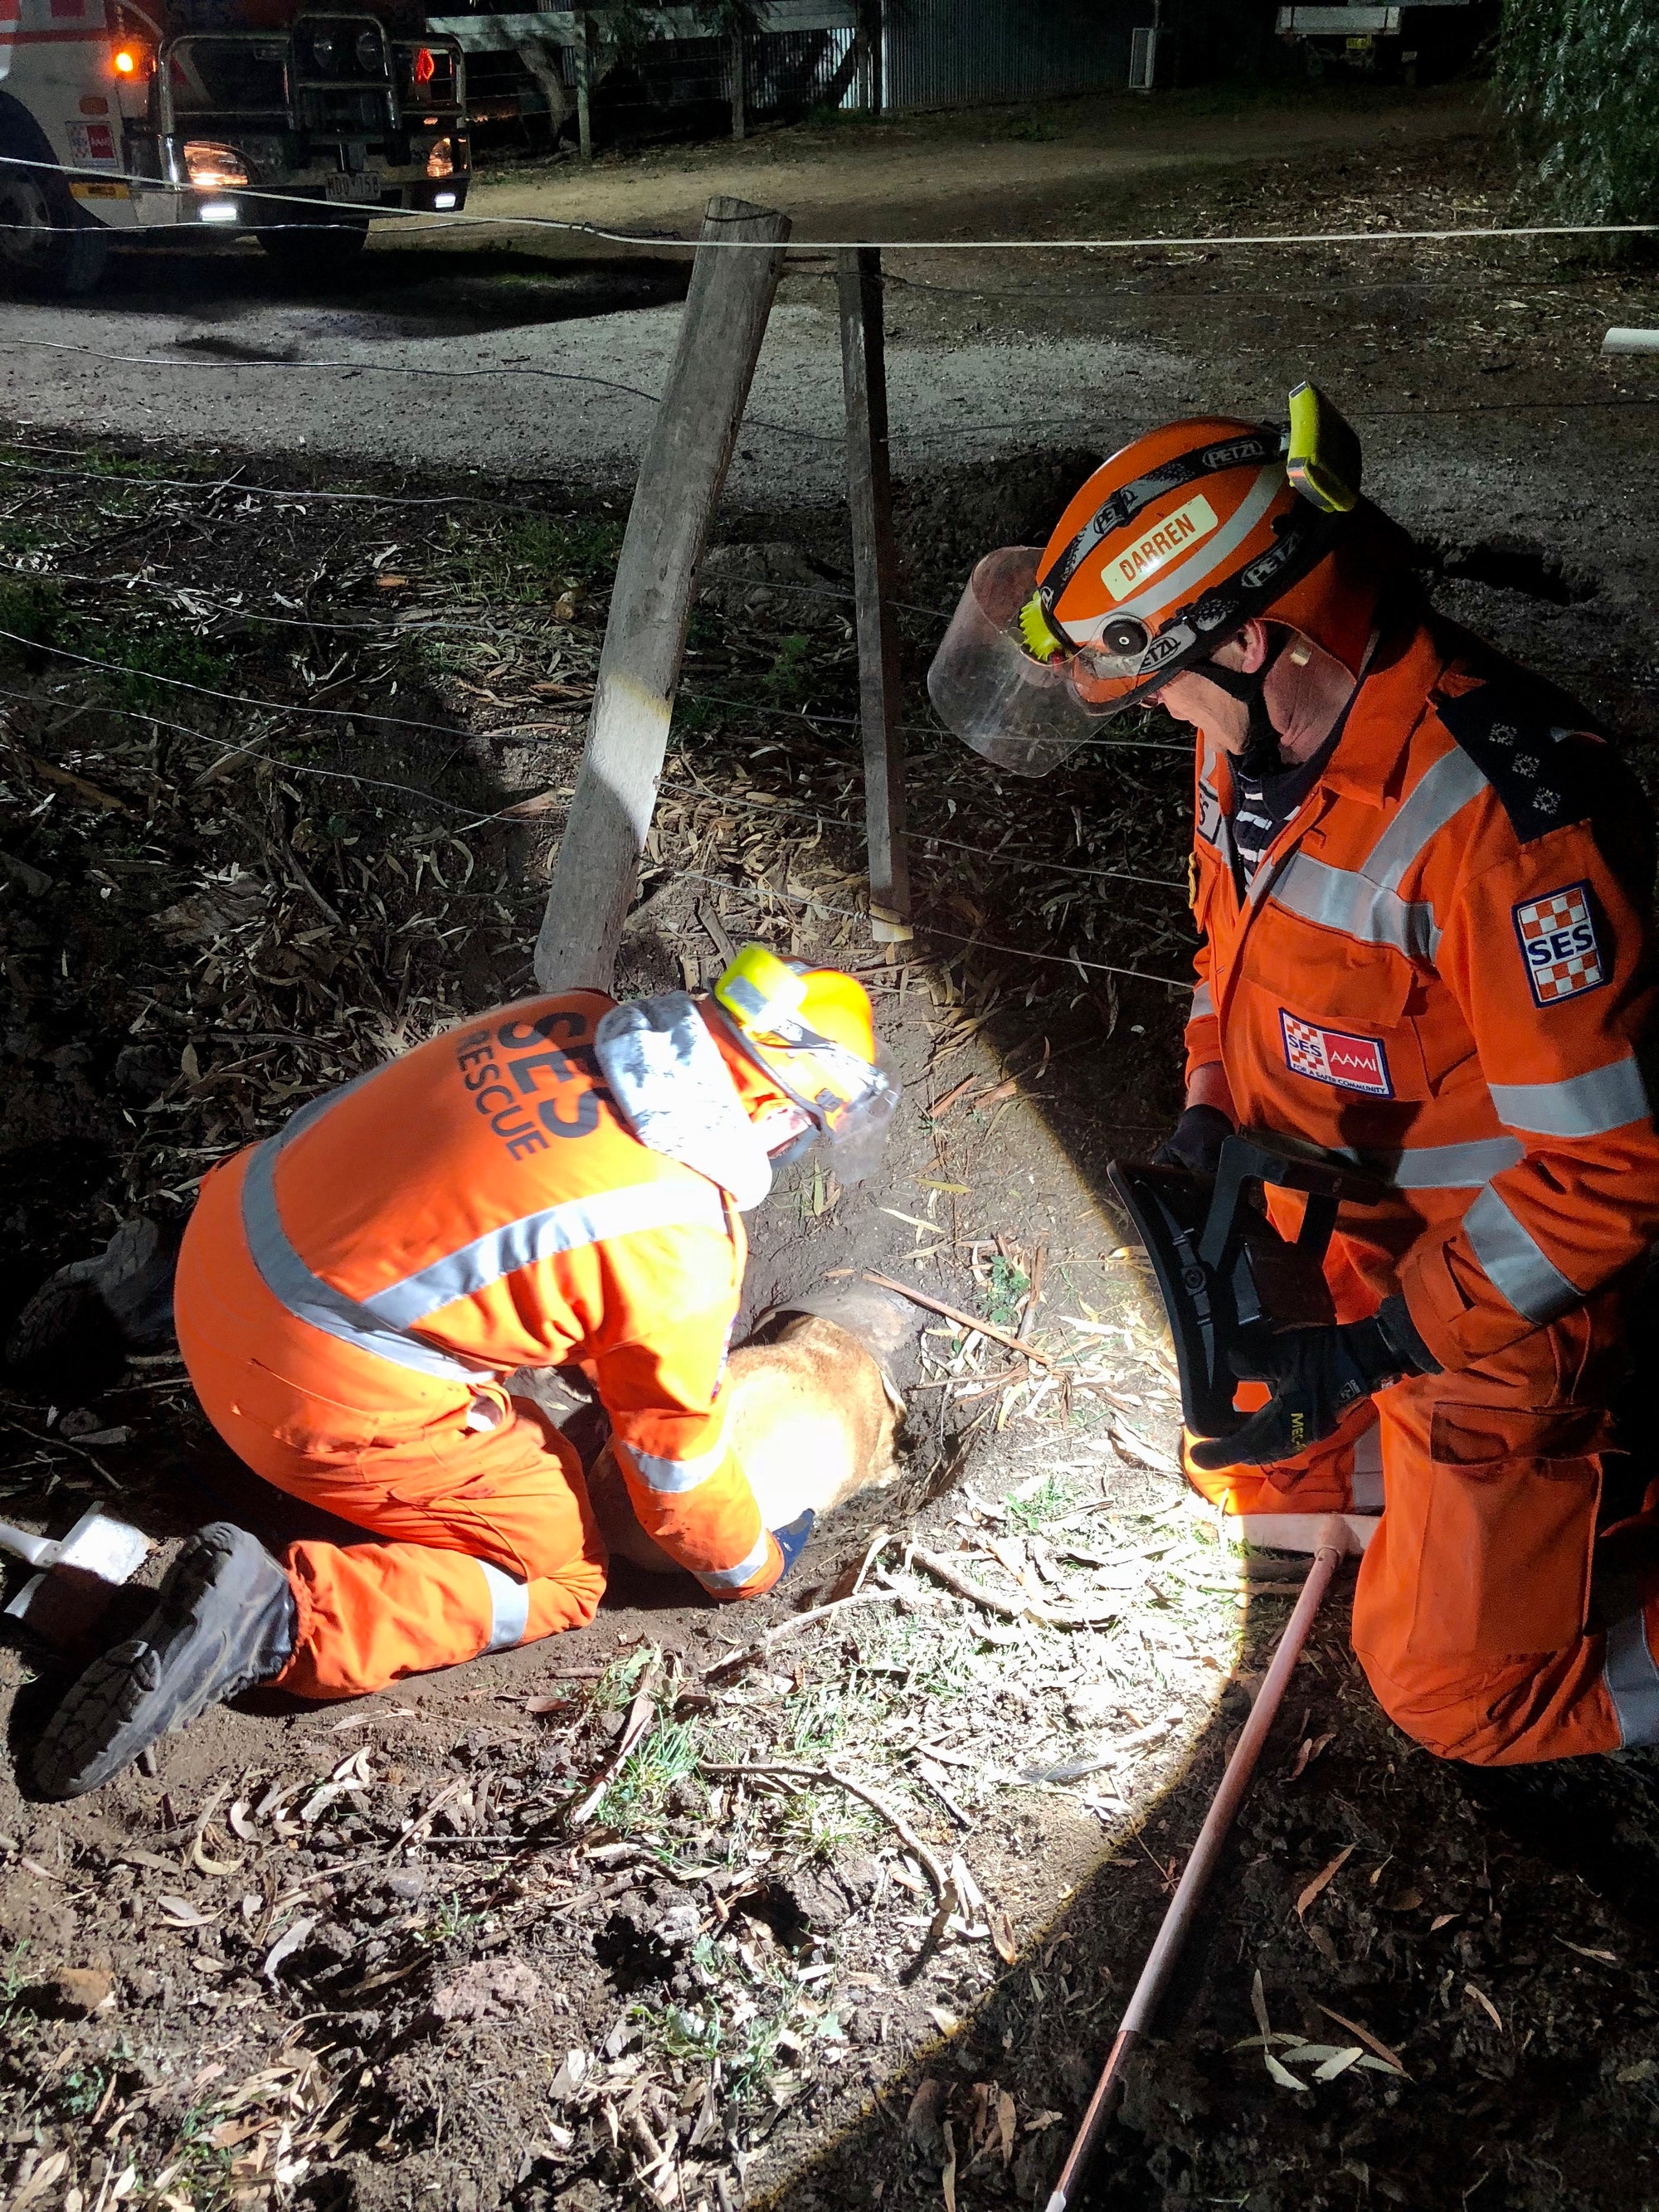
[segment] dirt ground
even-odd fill
[[[1641,376],[1595,354],[1607,323],[1653,320],[1654,277],[1559,244],[1276,257],[1012,258],[890,265],[901,512],[920,938],[903,959],[870,951],[860,912],[854,671],[832,453],[739,475],[706,564],[659,817],[623,969],[631,989],[696,981],[750,929],[860,966],[906,1077],[907,1106],[883,1181],[844,1193],[807,1164],[754,1218],[750,1317],[842,1267],[872,1267],[1026,1339],[1036,1361],[919,1310],[904,1479],[829,1529],[780,1594],[738,1615],[621,1576],[592,1630],[331,1711],[255,1699],[211,1717],[88,1804],[52,1808],[0,1779],[0,2144],[14,2205],[610,2208],[1041,2203],[1295,1583],[1237,1560],[1182,1501],[1167,1358],[1102,1188],[1105,1160],[1151,1145],[1176,1110],[1190,753],[1154,718],[1041,786],[998,782],[928,727],[919,676],[968,562],[989,544],[1036,537],[1092,458],[1137,423],[1198,404],[1267,411],[1311,368],[1362,428],[1378,495],[1414,529],[1441,603],[1586,696],[1652,777],[1655,422]],[[10,992],[0,1085],[10,1301],[137,1206],[176,1218],[206,1166],[341,1076],[528,985],[527,947],[580,742],[635,433],[586,442],[569,468],[451,470],[459,410],[389,380],[301,448],[307,408],[238,378],[261,317],[307,353],[463,340],[528,349],[581,313],[587,362],[635,324],[660,361],[674,320],[670,264],[459,267],[404,246],[352,301],[276,301],[258,264],[130,276],[82,315],[228,341],[211,368],[106,385],[15,383],[0,469],[0,926]],[[1194,1948],[1106,2148],[1093,2201],[1135,2208],[1461,2204],[1533,2212],[1659,2203],[1649,2168],[1659,2047],[1649,1987],[1658,1839],[1648,1754],[1498,1776],[1437,1765],[1382,1721],[1346,1649],[1340,1599],[1319,1627]],[[1087,161],[995,184],[1012,220],[1179,230],[1431,223],[1509,206],[1508,172],[1468,112],[1439,101],[1404,134],[1275,127],[1265,155],[1187,109],[1204,166],[1116,178]],[[166,1357],[3,1402],[6,1513],[55,1529],[96,1498],[160,1540],[227,1510],[276,1540],[299,1529],[227,1459]],[[834,361],[821,277],[787,282],[782,365],[818,364],[794,403],[823,428]],[[0,1654],[12,1754],[25,1757],[65,1670],[22,1647]],[[729,154],[641,180],[635,209],[676,220]],[[935,179],[884,210],[912,235]],[[959,399],[1005,426],[946,438]],[[856,1583],[857,1606],[790,1630]]]

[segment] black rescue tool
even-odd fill
[[[1380,1183],[1346,1158],[1276,1133],[1249,1130],[1225,1139],[1213,1179],[1178,1168],[1113,1161],[1108,1176],[1146,1249],[1172,1332],[1185,1425],[1196,1437],[1214,1438],[1234,1435],[1249,1416],[1233,1403],[1238,1379],[1230,1356],[1236,1350],[1248,1355],[1279,1329],[1332,1325],[1336,1317],[1322,1266],[1341,1204],[1375,1204],[1382,1194]],[[1264,1193],[1268,1188],[1304,1194],[1303,1223],[1294,1243],[1279,1235],[1267,1218]]]

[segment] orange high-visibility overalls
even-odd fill
[[[518,1002],[447,1032],[301,1111],[280,1134],[224,1162],[206,1178],[181,1249],[175,1294],[179,1345],[204,1410],[240,1458],[274,1485],[375,1534],[362,1546],[300,1541],[286,1557],[300,1613],[298,1646],[279,1683],[307,1697],[342,1696],[587,1622],[604,1592],[606,1561],[574,1450],[531,1402],[509,1397],[506,1380],[517,1368],[574,1363],[591,1378],[611,1418],[634,1505],[646,1529],[718,1597],[747,1597],[771,1586],[783,1564],[741,1470],[725,1447],[719,1389],[746,1254],[741,1220],[716,1182],[641,1146],[617,1115],[592,1056],[593,1029],[612,1001],[586,992]]]
[[[1240,897],[1228,829],[1233,797],[1226,755],[1200,737],[1194,903],[1202,936],[1188,1067],[1223,1064],[1240,1125],[1273,1129],[1357,1156],[1389,1184],[1382,1203],[1345,1210],[1327,1267],[1340,1319],[1360,1318],[1397,1288],[1443,1373],[1406,1380],[1358,1407],[1338,1434],[1287,1464],[1191,1478],[1261,1541],[1284,1537],[1283,1514],[1384,1508],[1356,1589],[1353,1644],[1379,1699],[1401,1726],[1438,1754],[1485,1763],[1522,1762],[1659,1740],[1659,1613],[1652,1602],[1594,1633],[1587,1625],[1609,1399],[1622,1354],[1621,1287],[1659,1232],[1659,1150],[1638,1056],[1654,1003],[1647,905],[1653,872],[1650,810],[1609,747],[1575,729],[1571,704],[1438,618],[1410,611],[1387,629],[1327,766]]]

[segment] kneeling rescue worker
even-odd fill
[[[1653,1018],[1651,814],[1639,788],[1581,707],[1428,608],[1410,575],[1406,534],[1360,495],[1358,440],[1311,386],[1292,394],[1290,432],[1242,420],[1181,420],[1134,441],[1088,478],[1043,549],[1009,548],[979,564],[929,677],[935,705],[968,744],[1002,767],[1039,775],[1116,714],[1156,702],[1198,732],[1191,900],[1201,940],[1187,1042],[1187,1109],[1158,1158],[1204,1175],[1236,1125],[1303,1139],[1382,1176],[1382,1201],[1344,1209],[1325,1264],[1337,1325],[1283,1331],[1237,1402],[1260,1409],[1231,1438],[1187,1445],[1189,1480],[1257,1541],[1296,1549],[1326,1512],[1351,1512],[1367,1546],[1353,1602],[1353,1644],[1377,1697],[1401,1727],[1442,1757],[1517,1764],[1659,1741],[1659,1484],[1632,1519],[1601,1526],[1611,1394],[1624,1369],[1627,1297],[1659,1230],[1659,1150],[1640,1065]]]
[[[142,1632],[93,1664],[70,1692],[37,1748],[36,1780],[49,1795],[68,1797],[100,1786],[162,1734],[257,1681],[316,1698],[341,1698],[589,1622],[605,1586],[606,1561],[574,1450],[534,1404],[507,1391],[516,1369],[577,1364],[605,1405],[635,1510],[648,1534],[720,1600],[764,1593],[794,1563],[812,1516],[769,1532],[723,1435],[722,1372],[744,1271],[743,1211],[767,1195],[774,1164],[825,1139],[843,1182],[874,1168],[898,1096],[860,984],[749,945],[702,1000],[682,993],[617,1006],[594,991],[524,1000],[447,1032],[298,1112],[279,1134],[219,1165],[205,1181],[180,1250],[173,1297],[180,1350],[209,1419],[246,1464],[277,1487],[373,1534],[362,1544],[298,1541],[280,1565],[251,1534],[226,1522],[202,1529],[179,1554]]]

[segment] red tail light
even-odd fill
[[[417,49],[414,58],[413,76],[416,85],[425,85],[432,82],[437,73],[435,59],[430,49],[422,46]]]

